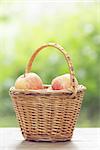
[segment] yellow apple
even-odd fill
[[[41,78],[35,73],[27,73],[24,75],[22,75],[18,77],[15,83],[15,88],[18,89],[33,89],[34,90],[43,89],[43,84]]]

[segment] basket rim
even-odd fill
[[[28,93],[33,94],[45,94],[43,95],[48,94],[70,94],[74,93],[70,90],[48,90],[47,88],[51,86],[52,85],[48,85],[44,84],[45,89],[40,90],[42,89],[38,90],[31,90],[27,89],[29,90],[25,89],[27,90],[21,89],[15,89],[15,88],[13,85],[9,90],[10,93],[16,92],[15,93],[17,92],[18,94],[22,94],[20,93],[25,94],[30,94]],[[78,85],[77,89],[77,93],[82,92],[86,90],[86,87],[83,85]]]

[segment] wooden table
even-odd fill
[[[0,128],[0,150],[100,150],[100,128],[76,128],[74,131],[73,137],[71,141],[69,142],[60,142],[56,143],[44,142],[32,142],[24,141],[23,137],[22,136],[19,128]]]

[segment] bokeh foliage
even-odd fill
[[[17,124],[11,102],[8,92],[9,88],[13,85],[16,79],[19,75],[24,73],[25,66],[29,58],[36,48],[43,44],[47,42],[56,42],[62,45],[70,54],[74,65],[76,76],[80,84],[86,85],[87,89],[83,103],[79,120],[77,126],[86,127],[98,127],[100,123],[99,119],[100,115],[100,29],[99,22],[100,24],[99,15],[99,5],[95,3],[89,6],[81,4],[77,4],[73,5],[73,7],[68,4],[54,4],[54,5],[46,3],[42,4],[37,3],[37,4],[34,3],[32,8],[31,4],[23,6],[23,4],[19,3],[13,4],[13,2],[7,4],[1,3],[0,8],[0,69],[0,126],[17,126]],[[57,76],[65,73],[69,71],[65,61],[63,57],[57,50],[52,48],[49,48],[44,50],[39,54],[34,62],[32,71],[38,73],[44,82],[44,83],[49,84],[53,78]]]

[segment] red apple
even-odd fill
[[[52,89],[55,90],[67,89],[71,88],[70,75],[71,74],[65,74],[60,76],[59,76],[52,80]],[[75,79],[75,85],[78,86],[78,82],[76,78]]]
[[[24,75],[22,75],[19,77],[17,79],[15,83],[15,88],[18,89],[33,89],[34,90],[43,89],[43,84],[41,78],[35,73],[26,73],[24,77]]]

